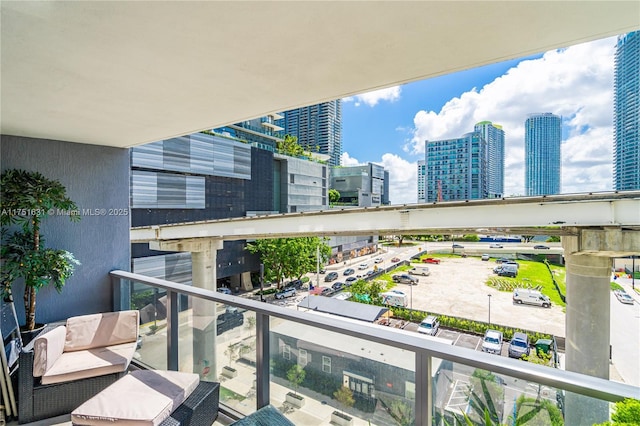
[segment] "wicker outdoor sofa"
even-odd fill
[[[24,348],[19,357],[18,382],[18,420],[21,424],[68,414],[83,403],[125,375],[136,348],[139,326],[139,311],[123,311],[69,318],[65,326],[46,329]]]

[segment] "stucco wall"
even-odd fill
[[[15,168],[41,172],[47,178],[59,180],[66,187],[68,195],[78,205],[82,218],[80,222],[71,222],[67,216],[53,216],[44,220],[42,230],[47,247],[67,249],[81,262],[60,295],[52,288],[44,288],[37,294],[36,321],[42,323],[61,320],[73,315],[109,311],[113,309],[113,294],[108,273],[114,269],[130,270],[130,255],[129,232],[130,225],[129,198],[129,150],[123,149],[48,140],[2,135],[0,145],[0,162],[2,171]],[[15,305],[20,321],[24,323],[24,309],[22,303],[23,284],[17,283],[13,289]],[[97,214],[91,216],[86,210],[97,210]]]

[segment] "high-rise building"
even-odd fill
[[[474,126],[474,132],[480,132],[487,143],[486,155],[487,173],[487,188],[488,198],[502,198],[504,191],[504,163],[505,141],[505,134],[502,126],[495,124],[490,121],[481,121]]]
[[[424,160],[419,160],[417,163],[417,202],[422,203],[426,202],[425,193],[425,184],[426,168],[426,164]]]
[[[635,190],[640,189],[640,31],[636,31],[618,37],[615,55],[614,90],[614,186],[616,190]]]
[[[341,99],[331,101],[296,109],[284,112],[284,125],[285,133],[298,137],[298,142],[305,150],[330,155],[329,166],[340,166],[340,159],[342,152],[341,129],[342,122],[341,117]],[[280,121],[275,124],[280,124]]]
[[[425,153],[426,171],[425,180],[425,202],[476,199],[487,198],[486,142],[480,132],[471,132],[459,138],[437,141],[425,141]]]
[[[556,194],[560,193],[561,171],[561,117],[550,113],[529,114],[525,122],[525,191],[527,196]]]

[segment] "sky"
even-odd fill
[[[342,103],[342,166],[350,166],[371,162],[383,165],[390,173],[390,199],[392,204],[417,203],[417,160],[424,160],[425,140],[439,140],[459,137],[472,131],[475,123],[486,120],[503,126],[505,133],[505,196],[524,195],[524,123],[528,114],[549,112],[562,116],[563,125],[561,187],[561,193],[580,193],[612,190],[613,104],[613,74],[616,37],[612,37],[514,60],[345,98]]]

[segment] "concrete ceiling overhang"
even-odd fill
[[[342,2],[229,2],[1,1],[1,134],[5,134],[120,147],[127,147],[236,122],[275,112],[430,77],[640,29],[640,1],[570,1]]]

